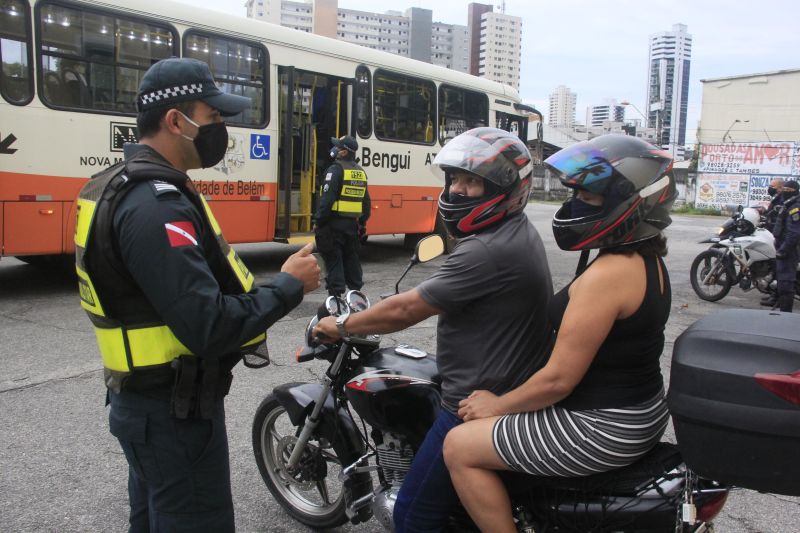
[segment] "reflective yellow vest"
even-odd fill
[[[341,191],[338,198],[333,204],[331,210],[341,216],[353,218],[361,217],[363,200],[366,192],[367,184],[367,175],[359,165],[352,161],[345,160],[341,160],[337,162],[343,169],[343,182]]]
[[[108,315],[103,305],[103,296],[98,293],[86,267],[85,256],[87,249],[91,248],[92,252],[109,256],[111,243],[113,213],[116,206],[129,189],[130,182],[148,178],[132,179],[126,175],[125,163],[120,163],[95,176],[81,189],[77,201],[77,217],[75,233],[76,266],[81,304],[93,324],[106,375],[106,383],[112,390],[119,391],[124,378],[138,369],[164,367],[181,355],[188,355],[192,352],[181,343],[166,324],[149,307],[132,302],[133,309],[141,309],[124,321]],[[220,249],[243,292],[248,292],[253,285],[254,277],[222,235],[220,227],[204,198],[200,196],[205,216],[215,236]],[[266,334],[261,334],[241,347],[242,351],[252,351],[265,342]],[[114,283],[126,283],[125,279],[109,271],[92,273]],[[117,258],[110,258],[111,263],[121,263]]]

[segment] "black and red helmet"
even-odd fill
[[[576,190],[580,189],[604,196],[602,209],[588,216],[572,218],[572,199],[568,200],[554,216],[552,224],[555,239],[561,249],[573,251],[612,247],[637,242],[656,236],[672,222],[669,213],[677,194],[672,169],[673,160],[670,154],[636,137],[612,134],[599,137],[562,149],[543,162],[549,170],[557,175],[563,185]]]
[[[436,156],[432,164],[433,169],[439,169],[444,172],[445,184],[438,201],[439,214],[450,233],[457,237],[463,237],[485,229],[524,209],[531,187],[532,162],[529,150],[517,135],[501,129],[482,127],[466,131],[449,141]],[[451,202],[449,191],[453,172],[461,170],[483,178],[485,192],[483,196],[456,203]]]

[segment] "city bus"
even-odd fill
[[[360,164],[368,174],[372,211],[367,230],[370,235],[403,234],[410,240],[441,229],[437,226],[437,199],[442,186],[428,168],[440,147],[453,136],[472,127],[490,125],[516,132],[527,142],[528,110],[512,87],[415,60],[305,32],[165,0],[0,0],[0,247],[3,256],[16,256],[30,262],[72,253],[76,194],[89,177],[123,158],[123,144],[137,141],[135,96],[145,70],[159,59],[177,56],[197,58],[208,63],[221,90],[252,98],[252,108],[228,119],[229,145],[223,160],[213,168],[189,172],[231,243],[278,241],[292,243],[310,241],[318,176],[329,163],[330,138],[348,134],[358,138]]]

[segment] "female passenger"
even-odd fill
[[[513,470],[541,476],[584,476],[626,466],[646,454],[660,439],[668,420],[659,360],[664,345],[664,328],[670,312],[671,296],[669,278],[662,258],[666,253],[666,240],[660,231],[670,224],[669,211],[676,195],[670,155],[637,138],[620,135],[607,135],[566,148],[544,162],[574,194],[553,217],[553,231],[557,244],[564,250],[582,251],[585,258],[591,248],[600,250],[595,260],[551,300],[549,315],[558,335],[549,362],[517,388],[500,396],[479,389],[460,402],[458,414],[467,422],[450,431],[444,445],[444,456],[459,498],[482,531],[515,532],[508,495],[495,470]]]

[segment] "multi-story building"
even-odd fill
[[[521,53],[522,19],[519,17],[493,12],[493,5],[470,3],[468,7],[468,25],[470,37],[470,73],[519,88],[520,75]]]
[[[431,59],[430,63],[463,72],[469,72],[469,61],[470,57],[469,50],[469,34],[467,26],[459,25],[452,25],[439,22],[435,22],[432,26]]]
[[[519,88],[522,18],[492,12],[492,5],[470,4],[468,8],[469,26],[433,22],[433,10],[417,7],[409,8],[405,12],[389,11],[383,14],[342,8],[338,8],[338,0],[246,0],[248,17],[330,37],[372,48],[409,57],[464,72],[469,72]]]
[[[692,38],[687,32],[687,26],[683,24],[674,24],[672,30],[652,35],[649,43],[647,112],[648,116],[648,126],[655,128],[661,146],[669,151],[678,159],[683,159],[685,142]]]
[[[549,97],[549,115],[548,122],[550,126],[572,128],[575,124],[575,116],[577,95],[564,85],[559,85]]]
[[[603,126],[604,122],[624,122],[624,106],[618,105],[615,100],[611,100],[602,105],[587,107],[586,122],[587,127],[594,127]]]

